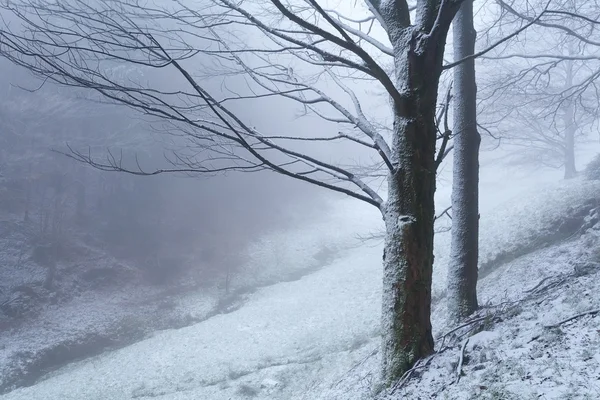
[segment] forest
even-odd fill
[[[594,0],[4,0],[0,1],[0,239],[0,398],[9,400],[208,399],[600,399],[600,142],[599,129],[600,103],[600,3]]]

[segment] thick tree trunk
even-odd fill
[[[564,170],[564,179],[570,179],[576,176],[575,157],[575,142],[576,124],[573,103],[568,99],[565,104],[565,112],[563,117],[565,128],[565,140],[564,145],[565,149]],[[573,84],[573,61],[568,61],[566,65],[566,70],[565,89],[571,88]]]
[[[438,86],[444,42],[437,42],[425,51],[421,51],[418,40],[403,40],[404,49],[399,45],[397,49],[397,84],[405,99],[395,108],[394,137],[392,145],[393,163],[396,167],[388,179],[388,198],[384,212],[386,235],[384,254],[384,269],[382,323],[382,377],[384,384],[388,386],[396,380],[419,359],[432,353],[434,349],[430,317],[433,252],[434,197],[436,180],[435,167],[435,149],[436,139],[435,116]]]
[[[452,230],[450,262],[448,272],[448,308],[450,320],[456,322],[467,317],[477,309],[478,249],[479,216],[478,205],[479,159],[480,136],[477,129],[476,114],[476,85],[474,60],[468,60],[454,68],[454,120],[453,129],[454,139],[452,203]],[[460,60],[474,53],[476,34],[473,24],[473,0],[466,0],[462,5],[455,18],[453,28],[455,59]]]

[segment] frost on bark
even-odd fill
[[[454,322],[466,318],[478,308],[477,296],[478,262],[478,237],[479,225],[478,206],[479,156],[480,136],[477,129],[476,116],[476,85],[474,60],[470,59],[454,68],[454,122],[453,126],[454,146],[452,201],[452,231],[450,264],[448,271],[448,308],[450,320]],[[461,5],[453,24],[454,48],[454,57],[460,60],[473,54],[476,36],[473,24],[473,2],[468,0]]]
[[[438,89],[445,43],[450,22],[456,11],[456,3],[440,11],[435,5],[442,8],[444,2],[427,2],[429,6],[417,11],[417,24],[401,30],[388,23],[388,32],[394,48],[397,86],[403,98],[395,104],[394,111],[395,116],[392,148],[393,162],[396,167],[388,177],[388,197],[384,212],[386,231],[384,258],[383,306],[382,315],[382,377],[384,384],[389,385],[395,381],[419,359],[432,353],[434,349],[430,317],[433,256],[433,243],[434,201],[436,170],[436,134],[435,117]]]

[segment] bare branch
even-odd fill
[[[508,35],[499,40],[495,43],[483,50],[468,56],[456,61],[444,65],[443,68],[445,70],[450,69],[468,60],[475,59],[484,55],[496,48],[502,44],[517,36],[533,25],[538,24],[541,18],[546,12],[551,0],[550,0],[547,5],[545,9],[536,17],[532,19],[525,25],[519,29]]]

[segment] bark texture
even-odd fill
[[[467,60],[454,68],[454,121],[453,125],[454,145],[452,203],[452,230],[450,263],[448,271],[448,309],[450,319],[455,322],[466,318],[478,308],[477,294],[479,218],[478,204],[479,158],[480,136],[477,129],[476,96],[477,92],[474,60]],[[455,18],[453,27],[454,45],[454,56],[458,61],[474,53],[476,34],[473,24],[473,0],[466,0],[462,5]]]
[[[403,34],[409,37],[391,36],[396,56],[396,81],[403,100],[395,105],[394,136],[392,146],[393,162],[396,168],[388,177],[388,198],[384,211],[384,219],[386,226],[386,236],[384,253],[382,373],[383,382],[388,386],[395,381],[419,359],[433,353],[434,347],[430,318],[433,251],[434,198],[436,179],[435,155],[436,136],[435,117],[439,80],[447,31],[441,30],[437,36],[425,36],[419,28],[403,30]]]

